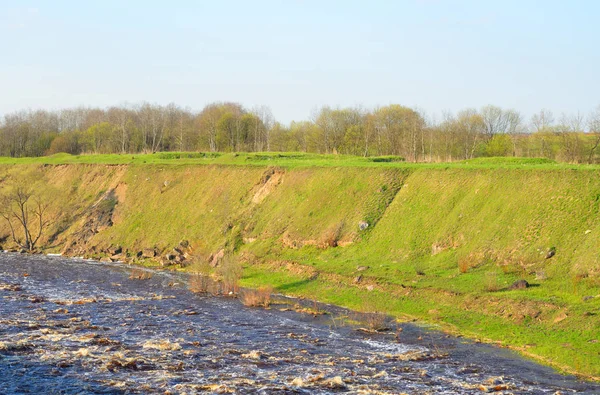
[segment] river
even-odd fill
[[[198,295],[187,290],[185,274],[149,270],[147,276],[132,276],[132,266],[56,257],[0,253],[0,394],[7,394],[149,394],[239,393],[244,394],[318,394],[339,393],[362,394],[480,394],[485,391],[508,394],[600,393],[600,385],[559,374],[549,368],[524,359],[511,351],[454,337],[413,324],[399,324],[387,334],[371,334],[358,330],[354,313],[333,306],[321,307],[329,313],[317,316],[289,309],[294,302],[284,298],[267,309],[245,307],[237,299]]]

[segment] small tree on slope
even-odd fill
[[[32,190],[23,184],[18,184],[5,193],[0,198],[0,215],[8,223],[13,241],[20,247],[30,252],[34,251],[36,246],[44,231],[50,224],[46,214],[48,205],[35,195]]]

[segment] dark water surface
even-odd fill
[[[132,268],[128,266],[54,257],[0,254],[0,394],[41,393],[72,394],[90,393],[111,394],[162,393],[167,394],[221,393],[264,394],[318,394],[333,393],[380,394],[416,393],[447,394],[480,394],[485,391],[508,394],[600,393],[600,386],[557,374],[549,368],[524,360],[510,351],[468,342],[404,323],[398,340],[392,335],[374,335],[360,332],[337,317],[353,314],[331,306],[330,314],[317,317],[283,309],[277,305],[268,310],[243,307],[236,299],[201,296],[186,291],[184,275],[156,271],[149,280],[130,279]]]

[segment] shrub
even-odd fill
[[[188,288],[191,292],[204,294],[209,292],[210,286],[212,282],[208,276],[201,274],[197,273],[191,275],[188,284]]]
[[[221,265],[219,266],[218,273],[222,280],[222,289],[221,291],[225,294],[234,294],[238,293],[239,289],[239,281],[242,275],[242,267],[240,263],[236,257],[230,254],[226,254],[223,258]]]
[[[460,273],[465,273],[469,270],[470,266],[470,256],[466,256],[468,257],[462,257],[458,259],[458,265]]]
[[[240,300],[245,306],[252,307],[269,307],[271,303],[271,295],[273,291],[273,287],[267,286],[269,287],[262,287],[258,289],[245,289],[240,292],[239,296]]]
[[[381,156],[371,157],[370,156],[369,161],[379,163],[404,162],[405,158],[398,156],[388,155],[390,156]]]
[[[387,315],[378,310],[375,305],[372,301],[367,301],[365,304],[365,308],[366,312],[359,315],[358,320],[364,323],[368,330],[377,332],[382,331],[388,330],[387,321]]]
[[[386,325],[387,317],[386,315],[380,312],[375,312],[366,314],[366,321],[368,328],[374,331],[382,331],[388,329]]]

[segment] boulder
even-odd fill
[[[358,225],[359,226],[359,230],[362,231],[368,228],[369,226],[368,222],[364,221],[360,221]]]
[[[225,251],[226,250],[222,249],[220,251],[215,254],[211,255],[209,258],[209,263],[212,268],[217,267],[219,264],[223,259],[225,255]]]
[[[166,267],[174,265],[176,262],[173,260],[169,260],[165,258],[160,258],[159,263],[161,267]]]
[[[528,282],[525,280],[521,279],[516,281],[512,284],[510,285],[508,289],[511,290],[515,290],[528,288],[530,286]]]
[[[123,253],[121,252],[123,251],[121,246],[110,246],[107,250],[107,252],[111,255],[115,255]]]
[[[144,248],[142,251],[142,258],[152,258],[156,257],[157,254],[155,249],[153,248]]]
[[[190,246],[189,241],[185,240],[181,240],[179,244],[179,247],[185,249],[189,248]]]
[[[547,259],[549,259],[556,255],[556,249],[557,248],[553,247],[551,248],[550,248],[545,257]]]

